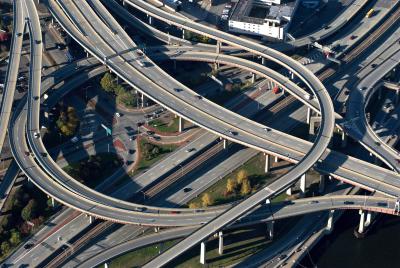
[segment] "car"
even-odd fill
[[[47,157],[47,153],[43,152],[39,154],[43,157]]]
[[[182,212],[178,211],[171,211],[170,214],[180,214]]]
[[[354,35],[352,35],[348,38],[351,40],[357,39],[356,38],[356,36]]]
[[[238,132],[234,131],[229,131],[230,134],[234,136],[238,135]]]
[[[193,188],[187,187],[183,189],[184,190],[182,191],[186,193],[192,191],[192,189]]]
[[[312,201],[307,202],[310,204],[316,204],[320,202],[316,200],[312,200]]]
[[[177,92],[181,92],[182,90],[183,89],[175,88],[174,87],[174,91]]]
[[[34,138],[38,139],[40,136],[41,135],[37,132],[34,132]]]
[[[38,96],[34,96],[33,98],[34,100],[38,100],[40,98]]]
[[[355,203],[352,201],[344,201],[344,204],[347,205],[352,205]]]
[[[389,205],[385,202],[378,202],[377,205],[381,207],[386,207]]]
[[[350,91],[349,90],[345,90],[344,93],[345,95],[349,95]]]
[[[157,141],[161,140],[161,137],[159,136],[153,136],[152,138]]]
[[[379,146],[382,144],[378,141],[375,141],[375,143],[378,147]]]
[[[282,254],[276,259],[279,261],[284,259],[288,256],[286,254]]]
[[[115,115],[117,118],[121,117],[121,114],[118,112],[116,112]]]
[[[24,249],[30,249],[35,245],[32,243],[28,243],[24,245]]]
[[[360,87],[359,90],[362,91],[366,89],[366,87]]]
[[[19,37],[23,35],[21,34],[23,33],[19,32],[15,35]]]
[[[330,25],[326,25],[325,27],[324,25],[324,29],[330,29],[332,27]]]
[[[308,94],[304,94],[304,98],[308,100],[311,100],[312,96]]]
[[[196,95],[196,98],[200,100],[203,98],[201,95]]]
[[[135,152],[135,150],[131,149],[129,150],[129,154],[134,154]]]
[[[147,134],[150,135],[150,136],[155,134],[155,132],[153,131],[146,131]]]
[[[376,68],[377,66],[378,65],[374,63],[372,64],[371,65],[372,68]]]
[[[137,127],[139,127],[145,124],[143,123],[145,122],[139,121],[141,122],[137,122]]]
[[[184,150],[188,153],[192,152],[196,150],[195,148],[187,148],[189,149]]]
[[[30,156],[30,152],[29,151],[25,151],[25,155],[28,156]]]
[[[263,131],[264,130],[268,132],[272,130],[268,127],[263,127]]]
[[[37,44],[41,44],[41,40],[36,40],[35,43]]]
[[[74,136],[73,139],[72,137],[70,141],[73,143],[79,142],[78,141],[78,137]]]

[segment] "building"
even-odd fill
[[[265,39],[271,41],[282,41],[284,40],[291,21],[300,0],[239,0],[235,6],[229,19],[229,31],[239,33],[261,36]]]

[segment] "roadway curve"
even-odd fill
[[[400,63],[400,50],[397,49],[398,44],[397,40],[393,45],[396,49],[394,53],[388,56],[388,58],[378,66],[358,83],[355,88],[351,91],[348,102],[348,109],[346,115],[346,121],[342,124],[347,133],[353,138],[357,140],[365,147],[379,158],[390,167],[400,173],[400,164],[397,160],[399,159],[399,153],[388,145],[378,137],[369,125],[366,115],[365,109],[371,98],[379,88],[378,84],[383,77]]]
[[[24,18],[24,10],[22,4],[24,0],[14,0],[13,9],[13,32],[9,57],[9,62],[7,68],[3,94],[0,106],[1,107],[0,126],[0,154],[2,149],[5,138],[11,112],[16,84],[18,80],[18,73],[22,49],[22,45],[24,32],[25,23]]]
[[[229,227],[224,228],[224,230],[234,229],[258,223],[271,221],[328,210],[344,209],[365,210],[389,214],[396,215],[394,210],[395,200],[382,197],[376,197],[351,195],[349,196],[327,196],[301,199],[285,202],[273,203],[269,206],[263,206],[250,215],[244,217]],[[109,248],[79,264],[77,267],[83,268],[86,267],[95,267],[104,263],[125,253],[154,244],[174,239],[183,238],[196,230],[199,226],[190,226],[192,227],[176,228],[132,239]]]

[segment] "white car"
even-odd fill
[[[41,135],[37,132],[34,132],[34,138],[38,139],[40,136]]]
[[[121,114],[117,112],[116,111],[115,115],[117,118],[121,117]]]
[[[308,100],[311,100],[311,95],[308,94],[304,94],[304,98]]]

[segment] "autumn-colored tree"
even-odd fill
[[[246,195],[250,193],[251,191],[251,187],[250,182],[247,178],[242,181],[241,191],[242,195]]]
[[[232,179],[230,177],[227,181],[226,190],[227,193],[231,193],[234,192],[237,186],[236,182]]]
[[[189,205],[190,210],[191,209],[194,209],[199,208],[199,204],[195,202],[191,202]]]
[[[240,186],[242,184],[243,180],[247,179],[247,172],[245,170],[241,169],[237,174],[237,182]]]
[[[204,195],[203,193],[202,199],[202,203],[203,207],[207,207],[213,204],[213,201],[211,196],[207,193],[205,193]]]

